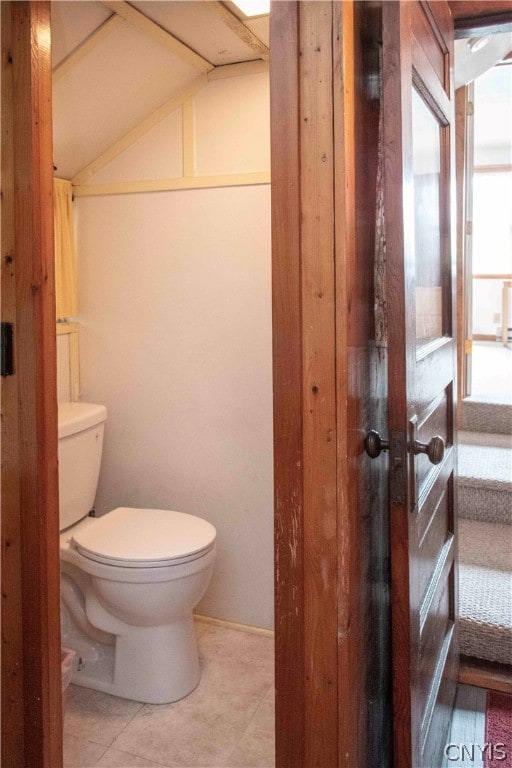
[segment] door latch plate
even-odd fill
[[[13,362],[13,324],[8,322],[0,322],[0,373],[1,377],[13,375],[14,371]]]
[[[407,442],[405,432],[392,432],[390,435],[390,499],[391,503],[400,504],[405,504],[406,500],[407,460]]]

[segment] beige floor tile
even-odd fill
[[[181,701],[168,705],[142,705],[76,686],[69,688],[65,719],[66,757],[72,760],[65,765],[87,768],[97,764],[99,768],[212,768],[222,766],[267,768],[273,765],[273,673],[274,660],[273,639],[197,622],[202,673],[200,685],[192,694]]]
[[[97,691],[79,686],[71,685],[67,692],[64,720],[64,729],[65,733],[101,744],[109,746],[142,707],[141,703],[119,698]]]
[[[94,768],[162,768],[162,764],[147,760],[128,753],[117,750],[109,747]],[[165,765],[163,768],[167,768]]]
[[[69,734],[64,734],[63,743],[64,758],[63,760],[64,768],[93,768],[99,759],[105,751],[105,746],[94,743],[84,739],[78,738]]]
[[[275,697],[273,685],[259,707],[244,733],[225,763],[225,768],[275,768]]]
[[[174,704],[161,706],[147,705],[136,716],[114,743],[115,748],[177,768],[212,768],[223,765],[239,740],[273,682],[273,652],[272,639],[222,628],[212,627],[199,640],[202,671],[201,683],[191,695]]]
[[[208,633],[202,637],[199,643],[200,655],[208,658],[221,657],[229,663],[232,660],[266,664],[273,667],[274,661],[274,642],[273,638],[251,633],[219,627],[212,625]]]

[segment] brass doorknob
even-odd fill
[[[366,435],[364,443],[366,452],[370,458],[375,458],[379,456],[382,451],[389,451],[389,441],[382,439],[376,430],[370,430]]]
[[[427,445],[418,441],[415,441],[413,447],[413,451],[415,455],[422,454],[426,454],[432,464],[437,465],[444,459],[445,446],[444,439],[440,436],[433,436]]]

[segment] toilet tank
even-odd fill
[[[59,499],[60,515],[60,527],[61,531],[88,515],[93,506],[97,488],[103,444],[104,424],[107,414],[105,406],[94,404],[74,403],[59,403],[58,410]]]

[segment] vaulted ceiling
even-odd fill
[[[72,0],[61,0],[52,3],[52,48],[53,66],[54,160],[59,177],[73,178],[113,144],[155,111],[194,84],[200,78],[218,76],[219,68],[239,63],[268,60],[268,15],[249,19],[230,2],[198,1],[95,2]]]

